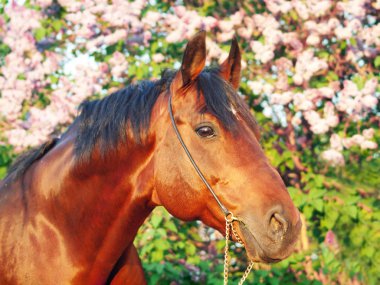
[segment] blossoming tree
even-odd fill
[[[290,259],[270,268],[258,266],[254,277],[257,284],[272,284],[298,282],[305,284],[376,284],[380,275],[375,263],[379,258],[379,226],[375,222],[380,214],[377,206],[380,165],[378,144],[380,137],[379,127],[380,1],[360,0],[336,1],[323,0],[315,1],[292,0],[240,1],[233,4],[229,1],[185,1],[186,5],[171,6],[169,2],[88,0],[84,1],[58,0],[5,1],[0,0],[0,177],[4,176],[8,166],[15,156],[26,149],[40,144],[53,135],[63,130],[73,120],[80,102],[91,97],[101,97],[136,80],[158,77],[164,68],[177,68],[184,43],[199,30],[207,30],[208,63],[220,62],[227,56],[228,42],[236,34],[243,50],[243,78],[240,91],[250,105],[262,128],[262,143],[273,163],[278,167],[305,219],[305,227],[297,253]],[[196,224],[184,225],[162,213],[153,217],[140,236],[138,241],[151,283],[175,280],[213,284],[221,280],[221,270],[214,272],[210,268],[220,269],[220,261],[217,257],[218,237],[209,239],[208,229]],[[184,234],[200,241],[184,245]],[[244,254],[237,254],[236,258],[244,260]],[[161,231],[161,225],[170,231]]]

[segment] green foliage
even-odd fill
[[[12,148],[13,147],[0,145],[0,180],[5,177],[6,173],[7,173],[7,169],[9,165],[14,157],[12,154]]]

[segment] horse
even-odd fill
[[[292,253],[301,227],[300,215],[292,200],[280,175],[270,163],[261,148],[259,127],[243,98],[238,93],[241,68],[241,53],[236,39],[233,39],[228,57],[220,66],[205,68],[206,56],[205,32],[198,32],[187,44],[179,70],[164,72],[159,80],[137,82],[101,99],[82,102],[78,116],[63,134],[24,154],[11,166],[7,175],[0,183],[0,284],[146,284],[143,268],[133,241],[139,228],[156,206],[163,206],[173,216],[184,221],[199,220],[222,233],[225,233],[225,220],[230,219],[246,249],[249,260],[266,263],[277,262],[286,258]]]

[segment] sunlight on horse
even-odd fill
[[[78,117],[61,138],[52,140],[20,157],[10,169],[8,175],[0,184],[0,284],[145,284],[145,279],[141,264],[133,243],[137,230],[155,207],[161,204],[174,216],[182,220],[199,220],[225,234],[225,215],[217,201],[240,220],[234,222],[238,233],[245,245],[249,259],[260,262],[276,262],[290,256],[301,227],[299,215],[278,172],[270,165],[259,143],[259,129],[245,102],[237,93],[240,81],[241,57],[237,41],[233,40],[229,56],[220,67],[205,69],[206,49],[204,32],[200,32],[188,42],[179,72],[165,72],[160,80],[138,82],[103,99],[82,103]],[[170,96],[174,122],[186,146],[215,193],[215,198],[198,175],[182,147],[171,123],[168,101]]]

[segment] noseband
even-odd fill
[[[180,143],[185,152],[194,168],[201,179],[205,185],[216,201],[218,205],[222,211],[225,217],[226,223],[226,238],[225,249],[224,272],[224,284],[227,285],[228,283],[228,272],[229,262],[228,253],[229,247],[228,242],[230,238],[230,230],[231,230],[237,241],[243,245],[244,245],[243,241],[240,238],[236,230],[234,229],[233,224],[234,221],[243,222],[234,216],[233,213],[228,210],[219,199],[196,163],[182,138],[177,126],[173,115],[172,104],[172,94],[169,95],[168,104],[169,114],[173,128]],[[253,261],[250,262],[248,266],[239,283],[239,285],[243,284],[248,275],[251,270],[253,265]]]

